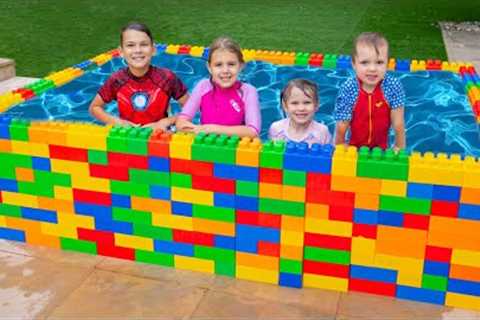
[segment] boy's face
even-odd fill
[[[121,53],[123,57],[126,61],[129,67],[132,72],[137,71],[148,70],[152,57],[155,53],[155,47],[151,40],[145,32],[130,29],[123,32],[123,40],[121,46]]]
[[[362,84],[363,89],[367,91],[372,91],[376,86],[384,77],[387,70],[388,56],[388,49],[387,45],[378,46],[378,54],[373,46],[363,43],[359,43],[356,48],[357,54],[354,58],[353,67]]]

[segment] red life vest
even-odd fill
[[[359,83],[360,92],[353,110],[352,118],[350,123],[351,135],[349,144],[359,147],[363,146],[367,146],[371,148],[376,147],[381,147],[382,149],[386,149],[388,144],[388,135],[391,122],[390,115],[390,107],[383,94],[381,87],[381,82],[377,85],[372,93],[368,93],[361,88],[361,83]]]

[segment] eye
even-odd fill
[[[228,66],[232,67],[237,65],[237,63],[235,62],[230,62],[229,61]]]

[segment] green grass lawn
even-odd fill
[[[132,20],[138,20],[150,26],[157,42],[179,44],[208,45],[215,37],[225,34],[232,36],[245,48],[349,54],[352,40],[358,33],[365,31],[379,31],[384,33],[390,41],[391,56],[402,58],[434,58],[447,59],[437,21],[465,21],[478,19],[478,5],[475,0],[438,0],[434,1],[416,0],[344,0],[269,1],[265,2],[246,0],[237,1],[151,0],[126,1],[70,0],[55,1],[51,0],[2,0],[0,4],[0,56],[16,59],[18,75],[42,77],[53,71],[57,71],[75,64],[118,46],[120,27]]]

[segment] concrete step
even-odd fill
[[[3,81],[0,82],[0,95],[9,91],[23,87],[40,79],[36,78],[24,77],[14,77],[7,80]]]
[[[2,81],[15,77],[16,73],[15,70],[15,61],[11,59],[5,58],[0,58],[0,81]]]

